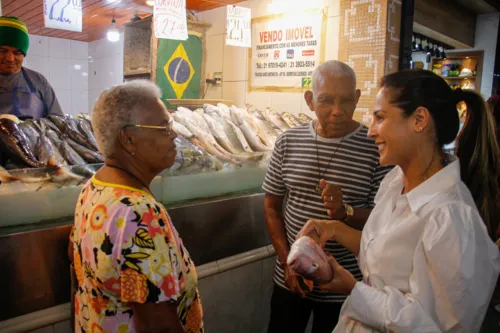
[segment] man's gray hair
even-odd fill
[[[118,136],[122,128],[127,125],[136,124],[136,120],[139,114],[144,112],[148,112],[148,108],[161,96],[161,91],[155,84],[150,81],[144,80],[135,80],[112,87],[102,92],[95,105],[92,114],[92,124],[100,152],[106,157],[110,157],[114,151]]]
[[[318,66],[314,71],[312,77],[312,89],[314,94],[316,88],[324,81],[325,77],[337,77],[335,78],[343,77],[347,77],[351,78],[356,86],[356,76],[354,70],[348,65],[340,61],[336,60],[329,60]]]

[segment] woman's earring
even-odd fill
[[[423,127],[420,127],[419,130],[419,132],[422,132],[423,131]]]

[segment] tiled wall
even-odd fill
[[[63,39],[40,36],[34,35],[30,35],[30,47],[27,55],[25,59],[24,66],[39,72],[44,75],[52,86],[61,105],[63,112],[75,115],[82,112],[88,112],[88,43]]]
[[[397,70],[398,66],[400,25],[401,15],[401,0],[340,0],[341,19],[340,24],[340,38],[339,59],[350,64],[356,72],[358,89],[361,89],[361,97],[354,118],[365,123],[370,123],[370,113],[374,104],[380,80],[384,74]]]
[[[123,34],[122,34],[119,42],[111,42],[106,39],[103,39],[89,43],[88,51],[89,81],[89,87],[88,100],[89,112],[91,111],[97,98],[101,92],[105,89],[123,82]]]
[[[291,93],[247,92],[248,74],[248,48],[225,46],[226,6],[208,11],[199,14],[199,20],[213,24],[207,33],[207,58],[206,73],[217,72],[223,72],[223,84],[218,87],[210,86],[204,98],[228,99],[241,106],[246,102],[251,103],[260,108],[272,107],[279,111],[288,111],[295,114],[303,112],[313,117],[313,113],[308,108],[301,93]],[[340,17],[339,10],[339,0],[308,0],[309,8],[321,8],[328,5],[328,20],[327,39],[325,59],[338,59],[338,38]],[[269,5],[273,0],[249,0],[237,4],[238,6],[252,8],[252,17],[266,16],[274,13],[270,11]]]

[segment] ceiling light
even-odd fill
[[[111,28],[108,30],[107,35],[107,39],[112,42],[116,42],[120,40],[120,34],[119,30],[115,27],[116,22],[113,14],[112,24]]]
[[[146,3],[147,5],[153,7],[154,6],[154,2],[156,1],[151,0],[147,0]]]

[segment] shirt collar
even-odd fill
[[[460,171],[460,166],[458,158],[452,155],[447,155],[447,159],[452,162],[437,173],[409,192],[406,195],[408,202],[413,213],[417,211],[422,207],[429,202],[439,194],[443,192],[447,189],[461,182]],[[401,172],[400,176],[393,180],[389,185],[390,188],[398,187],[402,190],[403,182],[403,173]]]

